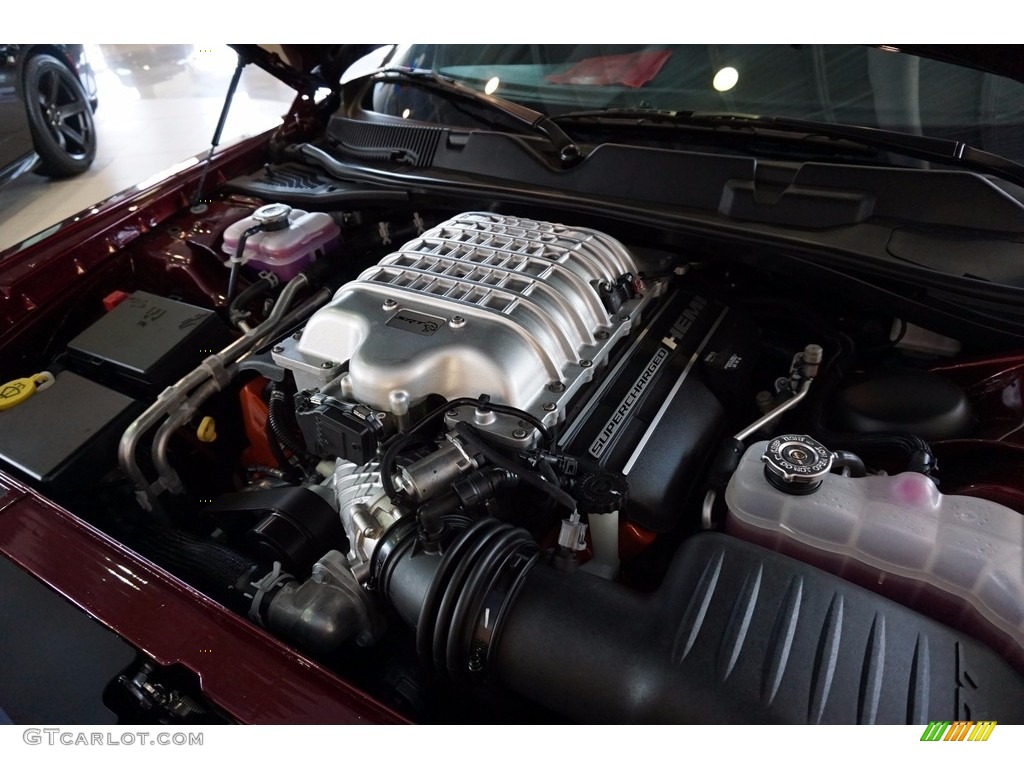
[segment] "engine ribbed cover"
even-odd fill
[[[324,388],[336,375],[337,365],[349,362],[342,388],[346,397],[390,413],[398,401],[414,405],[433,393],[450,399],[487,393],[495,401],[519,407],[552,424],[562,416],[564,404],[606,359],[612,344],[628,331],[649,297],[639,296],[627,302],[612,316],[601,301],[598,286],[639,271],[633,257],[618,241],[598,231],[487,213],[464,213],[421,235],[340,289],[330,303],[312,316],[299,341],[286,343],[274,359],[294,373],[300,389]]]

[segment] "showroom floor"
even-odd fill
[[[98,139],[97,157],[89,171],[76,178],[54,181],[29,173],[0,188],[0,250],[20,242],[107,197],[209,148],[236,60],[228,47],[103,45],[86,47],[98,81],[99,107],[95,115]],[[295,92],[251,65],[244,71],[222,138],[221,146],[243,136],[256,134],[280,121]]]

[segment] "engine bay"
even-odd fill
[[[899,301],[864,300],[858,280],[799,273],[779,257],[573,211],[479,201],[382,199],[284,166],[227,182],[217,194],[134,241],[67,305],[6,354],[1,373],[18,392],[0,404],[0,469],[32,485],[111,537],[414,721],[427,722],[913,722],[958,719],[1024,721],[1024,486],[1017,471],[1024,438],[1023,359],[970,328]],[[270,196],[266,184],[293,173],[306,180],[297,191]]]

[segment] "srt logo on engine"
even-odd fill
[[[387,321],[386,326],[397,328],[425,336],[433,335],[439,328],[445,324],[445,320],[417,312],[402,309]]]

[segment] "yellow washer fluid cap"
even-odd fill
[[[209,443],[215,441],[217,437],[215,420],[209,416],[204,416],[197,429],[197,438],[202,442]]]
[[[20,404],[29,398],[38,391],[42,391],[50,387],[54,382],[54,376],[47,370],[28,377],[16,379],[0,385],[0,411],[8,409]]]

